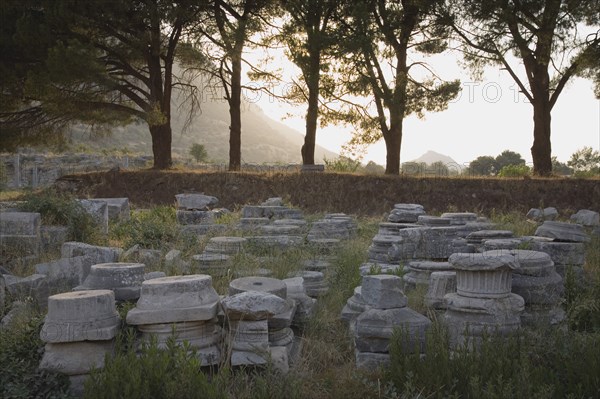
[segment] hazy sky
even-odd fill
[[[435,57],[431,62],[437,72],[446,80],[459,78],[462,83],[462,90],[458,98],[451,103],[446,111],[430,113],[421,121],[413,115],[405,119],[400,162],[410,161],[431,150],[450,156],[460,164],[466,164],[480,155],[497,155],[506,149],[520,153],[528,163],[532,162],[530,148],[533,142],[533,109],[524,96],[516,90],[516,85],[507,72],[496,68],[488,68],[482,81],[474,81],[456,61],[456,55],[449,53]],[[576,78],[569,83],[560,96],[552,112],[552,153],[565,163],[573,152],[585,146],[600,150],[600,101],[594,97],[592,83],[587,80]],[[265,94],[249,93],[250,100],[260,106],[269,116],[294,128],[303,134],[305,127],[304,115],[307,105],[293,106],[282,104]],[[351,128],[332,126],[317,131],[317,144],[338,153],[351,136]],[[374,161],[385,166],[385,143],[381,141],[370,146],[363,162]],[[294,65],[281,59],[275,62],[290,76],[298,72]],[[273,88],[280,93],[285,90],[285,85]],[[296,117],[286,118],[287,113],[295,113]],[[517,64],[516,68],[522,70],[522,66]]]

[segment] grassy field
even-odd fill
[[[117,354],[108,360],[105,369],[95,373],[86,386],[85,397],[92,398],[379,398],[567,398],[583,398],[600,397],[600,241],[597,236],[589,245],[586,266],[589,281],[583,286],[568,284],[564,304],[569,319],[563,329],[524,331],[507,340],[489,340],[476,352],[461,351],[449,352],[444,326],[423,306],[422,291],[409,292],[409,306],[432,317],[434,322],[428,337],[426,357],[404,355],[399,348],[400,333],[392,345],[392,362],[389,368],[369,373],[355,370],[352,338],[339,318],[342,307],[360,281],[358,267],[366,258],[368,246],[376,232],[380,218],[359,217],[357,236],[343,244],[327,277],[330,288],[329,293],[318,301],[315,314],[305,327],[302,337],[303,346],[300,359],[286,376],[273,369],[229,368],[226,364],[211,370],[204,369],[187,349],[172,345],[163,352],[150,344],[138,358],[133,349],[134,329],[125,326],[119,335]],[[0,398],[68,397],[67,380],[62,376],[36,370],[44,347],[38,336],[44,316],[32,306],[27,317],[7,330],[0,330]],[[134,244],[161,250],[180,249],[185,257],[201,252],[209,237],[201,241],[180,234],[172,205],[134,210],[130,222],[110,225],[110,234],[106,239],[90,232],[85,238],[92,243],[127,248]],[[284,278],[300,269],[300,260],[315,257],[308,247],[286,252],[269,252],[266,263],[259,263],[257,256],[265,253],[247,253],[236,257],[228,275],[214,278],[213,285],[219,294],[225,294],[230,280],[235,273],[251,272],[260,267],[269,267],[277,278]],[[488,215],[504,229],[511,229],[517,234],[531,234],[532,227],[520,213],[497,212]],[[50,218],[54,208],[73,213],[59,199],[39,200],[47,209],[45,218]],[[218,235],[240,235],[233,227],[239,215],[235,213],[220,221],[227,229]],[[190,271],[159,265],[154,268],[175,275]],[[123,317],[133,304],[118,307]],[[306,217],[314,221],[323,215],[315,213]],[[24,269],[19,272],[26,276],[32,270]],[[88,224],[82,219],[73,223]]]

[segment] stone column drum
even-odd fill
[[[524,299],[518,295],[511,293],[512,271],[519,267],[516,259],[511,255],[489,256],[491,255],[458,253],[450,256],[449,261],[456,270],[457,288],[456,293],[447,294],[444,299],[447,305],[447,310],[444,316],[444,321],[449,330],[451,346],[456,348],[465,345],[470,348],[476,347],[481,341],[482,336],[489,334],[507,335],[520,327],[520,314],[524,308]]]
[[[79,396],[83,393],[83,384],[90,371],[95,368],[103,368],[105,356],[113,351],[114,338],[118,331],[120,319],[115,307],[115,300],[113,291],[107,290],[91,290],[87,291],[70,292],[55,295],[48,297],[48,312],[40,334],[42,341],[46,342],[45,351],[40,364],[40,369],[60,372],[69,376],[71,383],[71,390],[74,395]]]
[[[139,299],[135,308],[129,311],[126,319],[128,324],[136,325],[142,334],[142,340],[147,341],[151,336],[155,336],[160,346],[166,342],[167,338],[174,334],[178,343],[186,341],[196,348],[203,366],[218,364],[221,358],[221,346],[222,334],[216,320],[219,297],[212,285],[212,278],[207,275],[190,275],[165,277],[144,281]]]

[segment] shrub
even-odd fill
[[[344,173],[355,173],[360,166],[360,161],[354,160],[350,158],[343,156],[330,160],[324,158],[324,161],[326,168],[328,171]]]
[[[117,354],[113,357],[108,357],[103,370],[93,371],[85,385],[85,397],[90,399],[137,398],[207,398],[226,398],[225,394],[216,383],[211,383],[201,369],[201,363],[195,349],[187,345],[179,346],[173,338],[169,339],[164,350],[159,348],[155,340],[141,345],[139,353],[137,353],[133,333],[121,333],[117,348]]]
[[[44,318],[36,314],[27,324],[14,326],[8,329],[0,329],[0,398],[68,398],[68,377],[37,369],[42,356],[43,342],[39,339],[39,334]]]
[[[523,331],[516,335],[506,338],[485,338],[479,350],[471,351],[463,348],[450,352],[447,334],[438,324],[434,324],[427,337],[426,356],[422,358],[419,354],[406,354],[402,352],[403,336],[402,332],[395,334],[391,344],[391,363],[386,376],[396,389],[408,397],[446,398],[451,397],[484,398],[503,398],[507,397],[530,398],[598,397],[600,393],[600,336],[596,334],[584,334],[559,330],[531,332]]]
[[[498,176],[501,177],[522,177],[530,175],[530,169],[527,165],[521,164],[519,165],[506,165],[499,171]]]
[[[101,239],[96,228],[97,223],[73,197],[66,194],[58,193],[51,191],[46,191],[39,193],[31,193],[25,196],[25,202],[19,206],[20,210],[26,212],[37,212],[41,214],[42,222],[45,225],[59,225],[68,226],[69,230],[69,235],[72,240],[90,243],[96,243]]]
[[[206,150],[204,145],[196,143],[191,146],[189,153],[196,161],[197,162],[206,162],[208,158],[208,154]]]
[[[146,249],[168,250],[173,248],[181,236],[179,228],[176,219],[176,212],[174,208],[169,206],[160,206],[149,210],[144,210],[133,212],[129,221],[125,221],[120,223],[113,228],[113,238],[122,241],[122,246],[128,248],[136,244]]]

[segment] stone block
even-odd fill
[[[125,221],[130,219],[130,206],[128,198],[98,198],[94,200],[102,201],[106,202],[108,206],[108,216],[110,220],[119,221]]]
[[[266,277],[249,276],[236,279],[231,281],[229,285],[229,295],[232,296],[243,292],[254,291],[264,292],[275,295],[283,299],[287,299],[287,286],[282,280]]]
[[[86,277],[88,276],[92,263],[89,258],[82,256],[77,256],[79,257],[64,258],[54,261],[35,265],[36,273],[47,275],[49,285],[53,287],[61,286],[70,289],[78,285],[82,284]]]
[[[0,234],[10,236],[40,236],[41,217],[39,213],[21,212],[0,212]]]
[[[89,341],[58,343],[47,343],[45,346],[45,351],[39,366],[40,370],[45,370],[62,373],[68,375],[74,375],[87,374],[94,369],[100,369],[104,368],[106,354],[107,355],[114,353],[114,340],[107,341]]]
[[[444,298],[448,294],[456,292],[456,271],[439,271],[431,273],[430,277],[430,281],[425,299],[426,306],[436,309],[446,309],[446,303]]]
[[[402,348],[405,353],[423,353],[425,348],[425,334],[432,322],[424,316],[407,307],[384,310],[382,309],[371,309],[364,312],[356,319],[355,334],[355,341],[356,349],[361,352],[389,353],[390,340],[394,331],[400,331],[401,335]]]
[[[119,326],[119,316],[116,310],[114,294],[111,290],[92,290],[63,293],[48,297],[48,312],[40,336],[43,341],[49,343],[58,343],[84,341],[102,341],[109,340],[115,337]]]
[[[401,308],[407,306],[408,300],[402,290],[402,278],[392,275],[368,275],[363,277],[362,284],[362,298],[366,304],[375,309],[384,309]]]
[[[211,209],[219,203],[218,199],[213,196],[209,196],[202,194],[193,194],[178,194],[175,196],[177,204],[177,208],[183,210],[207,210]]]
[[[76,200],[86,212],[94,219],[98,226],[100,230],[103,234],[108,234],[108,223],[109,219],[108,208],[108,204],[105,200],[87,199]]]
[[[565,242],[589,242],[590,238],[585,232],[581,225],[561,222],[550,221],[546,221],[535,231],[535,236],[545,237],[553,239],[554,241]]]
[[[221,304],[226,315],[230,320],[261,320],[270,318],[277,314],[283,313],[287,308],[285,300],[278,296],[269,293],[256,291],[248,291],[224,298],[221,302]]]
[[[127,315],[127,323],[134,325],[210,320],[216,316],[219,297],[212,286],[212,278],[207,275],[191,275],[187,276],[176,276],[147,280],[142,283],[141,295],[135,308],[129,311]]]
[[[43,252],[55,251],[59,251],[64,243],[68,241],[70,235],[68,226],[41,226],[40,231],[41,240],[41,244]]]
[[[212,224],[214,223],[215,218],[214,213],[210,211],[190,210],[177,210],[176,213],[177,222],[182,225]]]
[[[600,225],[600,214],[597,212],[589,210],[579,210],[578,212],[572,215],[570,219],[574,222],[582,225],[587,227],[591,227]]]
[[[23,299],[29,297],[33,298],[40,307],[46,308],[49,295],[50,295],[50,290],[48,280],[44,274],[34,274],[26,277],[20,277],[9,275],[4,275],[7,293],[8,291],[12,298],[19,298]]]
[[[114,247],[108,247],[94,246],[89,244],[78,242],[67,242],[62,245],[61,252],[61,258],[68,258],[80,256],[85,256],[91,259],[93,264],[110,263],[118,262],[119,258],[123,251],[122,249]]]
[[[115,294],[115,300],[120,301],[129,301],[139,298],[141,286],[144,279],[144,275],[145,265],[140,263],[105,263],[91,266],[90,271],[84,282],[79,286],[74,288],[76,291],[97,290],[97,289],[112,290]]]

